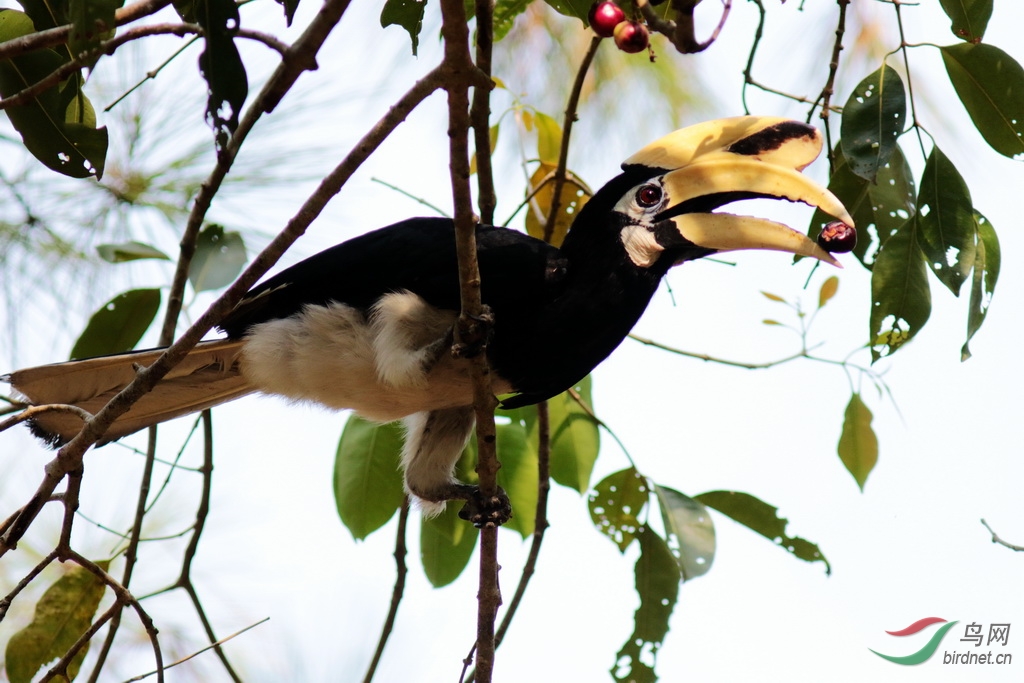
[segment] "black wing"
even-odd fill
[[[406,290],[416,293],[433,306],[450,310],[460,310],[460,296],[453,221],[443,218],[413,218],[363,235],[325,250],[281,272],[254,287],[218,326],[233,338],[241,337],[252,325],[297,314],[305,306],[339,302],[368,311],[383,294]],[[565,273],[564,261],[554,247],[514,230],[479,225],[476,231],[483,289],[482,298],[494,311],[497,319],[518,319],[533,306],[542,306],[557,291]]]

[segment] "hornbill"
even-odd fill
[[[483,300],[494,320],[486,350],[495,392],[505,409],[534,404],[561,393],[582,379],[620,344],[644,311],[664,275],[675,265],[731,249],[768,249],[810,256],[837,266],[835,259],[804,235],[784,225],[759,218],[714,211],[733,201],[767,197],[807,203],[852,226],[853,220],[837,198],[799,172],[821,152],[822,136],[811,126],[786,119],[748,116],[703,123],[671,133],[627,159],[619,173],[582,206],[560,248],[507,228],[479,225],[476,232]],[[403,419],[407,432],[402,461],[406,489],[434,511],[451,499],[473,500],[477,491],[453,478],[453,468],[473,428],[472,389],[467,364],[449,353],[460,302],[453,222],[443,218],[414,218],[359,236],[313,256],[257,284],[218,325],[227,338],[203,343],[105,432],[104,443],[165,420],[211,407],[257,391],[355,412],[379,423]],[[66,362],[17,371],[3,378],[31,404],[71,403],[93,414],[134,378],[136,365],[150,365],[160,349]],[[82,427],[81,419],[69,412],[48,411],[33,419],[34,432],[55,446],[70,440]]]

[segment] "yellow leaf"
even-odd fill
[[[560,246],[577,214],[592,194],[589,187],[570,172],[566,172],[566,180],[561,191],[558,213],[550,235],[545,236],[545,229],[554,196],[554,176],[556,166],[542,163],[529,179],[529,191],[532,196],[529,203],[525,221],[527,233],[535,238],[545,240],[556,246]]]
[[[819,302],[818,307],[821,308],[836,294],[840,282],[836,276],[831,276],[822,284],[819,293]]]

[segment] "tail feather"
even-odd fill
[[[114,422],[103,438],[101,445],[161,422],[216,406],[255,391],[239,373],[237,359],[244,340],[219,340],[200,343],[147,394]],[[71,404],[93,414],[134,379],[137,366],[151,365],[163,352],[163,348],[67,362],[19,370],[5,377],[15,391],[34,405]],[[70,412],[52,411],[36,415],[31,426],[37,436],[56,446],[67,442],[81,430],[82,420]]]

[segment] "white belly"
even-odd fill
[[[449,334],[458,314],[436,309],[411,292],[386,294],[367,318],[358,310],[344,304],[332,303],[325,306],[308,306],[299,315],[255,325],[248,333],[240,359],[241,374],[258,390],[300,401],[311,401],[336,409],[352,409],[370,420],[389,422],[418,412],[472,405],[472,389],[468,363],[451,359]],[[510,393],[510,387],[496,381],[492,388],[495,393]]]

